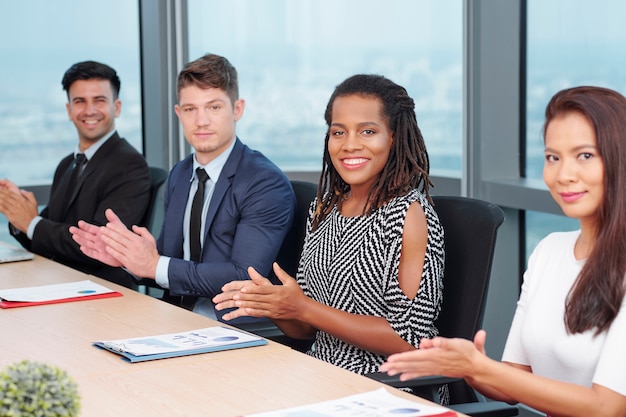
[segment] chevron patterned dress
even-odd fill
[[[439,313],[442,301],[444,253],[443,230],[434,210],[424,195],[418,190],[412,190],[408,194],[394,199],[368,216],[343,217],[335,207],[314,233],[310,231],[312,210],[310,211],[305,242],[297,276],[298,281],[306,295],[323,304],[354,314],[384,317],[398,334],[409,343],[417,347],[421,338],[434,336],[439,333],[433,323]],[[401,252],[403,227],[408,208],[413,202],[419,202],[425,212],[429,231],[421,283],[416,297],[412,301],[403,293],[398,283],[398,270]],[[386,357],[353,346],[319,330],[309,355],[360,374],[378,371]],[[314,201],[311,210],[316,206]]]

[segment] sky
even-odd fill
[[[245,16],[262,16],[272,4],[280,4],[287,14],[304,14],[310,16],[311,27],[304,25],[296,27],[266,27],[267,36],[292,36],[296,39],[305,36],[313,30],[320,36],[318,41],[325,42],[331,39],[346,43],[358,43],[363,35],[357,31],[345,32],[343,22],[334,16],[350,16],[350,20],[361,21],[363,32],[376,32],[379,43],[402,42],[402,39],[389,39],[386,25],[404,25],[412,42],[430,42],[428,27],[441,25],[449,13],[436,13],[439,7],[431,8],[429,0],[384,0],[382,7],[380,0],[260,0],[251,3],[235,0],[226,1],[189,0],[189,7],[203,10],[192,15],[192,19],[199,19],[200,24],[217,26],[222,33],[237,37],[237,30],[232,30],[240,21],[249,24],[253,21]],[[36,43],[43,48],[64,46],[71,49],[77,38],[89,37],[90,43],[95,45],[126,44],[128,40],[124,33],[102,23],[113,17],[119,27],[135,24],[137,17],[137,9],[130,0],[99,0],[95,8],[92,2],[83,0],[25,0],[13,1],[5,0],[0,3],[0,13],[4,18],[0,30],[1,39],[11,39],[0,44],[0,50],[7,48],[27,48]],[[623,18],[626,14],[626,2],[619,0],[528,0],[528,9],[540,8],[542,12],[533,14],[535,20],[534,29],[529,35],[533,40],[550,41],[556,32],[568,33],[573,42],[584,42],[592,31],[595,38],[599,36],[608,41],[624,39]],[[443,1],[451,6],[442,7],[444,11],[453,10],[457,4],[462,7],[462,0],[433,0],[440,6]],[[46,37],[39,36],[39,28],[53,28]],[[232,3],[242,3],[242,9],[231,13]],[[439,37],[436,42],[456,42],[453,38]],[[67,25],[58,24],[59,20],[73,22]],[[245,26],[238,26],[238,31],[245,31]],[[373,10],[377,19],[371,19]],[[602,26],[601,34],[596,30]],[[262,20],[255,23],[262,26]],[[59,10],[65,10],[61,16]]]
[[[534,29],[528,32],[529,41],[540,43],[550,43],[556,40],[562,42],[568,39],[574,44],[585,44],[590,41],[608,42],[623,42],[625,35],[624,17],[626,13],[626,2],[619,0],[528,0],[528,14],[533,17],[529,24]]]
[[[43,48],[65,48],[70,50],[78,43],[85,43],[84,38],[88,39],[95,49],[113,44],[124,46],[129,40],[124,31],[121,31],[105,22],[115,21],[118,27],[125,27],[131,25],[137,25],[138,9],[131,0],[101,0],[96,2],[81,0],[1,0],[0,5],[0,14],[4,18],[0,29],[0,39],[11,41],[0,43],[0,50],[12,48],[23,49],[31,49],[33,45]],[[46,33],[45,37],[41,35],[42,31]],[[67,24],[61,22],[72,22]]]

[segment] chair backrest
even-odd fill
[[[277,262],[286,272],[295,277],[303,247],[306,229],[306,224],[310,204],[316,196],[317,192],[317,185],[311,182],[295,180],[290,180],[291,184],[296,197],[296,207],[293,220],[292,225],[285,238],[277,257]],[[250,332],[283,344],[305,353],[311,346],[314,340],[303,340],[293,339],[285,335],[272,323],[255,324],[240,327]],[[279,284],[279,281],[272,272],[268,276],[275,284]]]
[[[150,176],[150,196],[149,205],[144,218],[142,225],[146,227],[155,238],[158,238],[163,220],[164,215],[163,196],[163,188],[168,176],[168,171],[162,168],[149,166]],[[160,291],[163,289],[152,279],[142,279],[138,281],[139,291],[147,295],[150,288],[156,288]]]
[[[168,171],[162,168],[150,166],[149,168],[151,181],[150,194],[150,202],[143,223],[154,236],[158,237],[163,219],[164,209],[162,199],[162,189],[168,177]]]
[[[287,234],[277,257],[277,261],[286,272],[295,277],[297,270],[304,242],[306,224],[310,203],[315,199],[317,192],[317,184],[308,181],[292,180],[290,181],[296,197],[296,207],[291,228]]]
[[[444,230],[445,259],[443,303],[441,313],[436,323],[441,335],[447,337],[459,337],[471,340],[482,325],[498,228],[504,220],[504,214],[497,205],[476,199],[453,196],[433,196],[434,206]]]
[[[504,213],[498,206],[484,201],[465,197],[447,196],[432,196],[434,208],[438,215],[444,230],[445,260],[443,302],[441,313],[436,322],[441,336],[473,339],[474,335],[482,326],[498,229],[504,220]],[[516,416],[519,412],[518,408],[502,402],[485,402],[463,379],[435,376],[418,378],[401,382],[398,375],[392,376],[380,372],[365,375],[371,378],[398,388],[411,387],[415,394],[434,401],[439,401],[439,389],[442,384],[447,384],[450,397],[450,407],[469,416],[493,417]]]
[[[436,323],[441,336],[450,337],[458,337],[472,340],[475,334],[482,326],[498,229],[504,220],[504,213],[497,205],[476,199],[453,196],[433,196],[434,208],[438,215],[444,230],[445,260],[443,300],[442,309]],[[475,392],[464,380],[448,384],[451,404],[472,403],[479,401]]]

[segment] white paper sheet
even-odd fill
[[[115,291],[88,280],[73,282],[49,285],[0,290],[0,298],[7,301],[20,302],[42,302],[79,297],[94,296],[94,295],[110,293]]]
[[[393,395],[383,388],[377,390],[329,401],[298,407],[249,415],[245,417],[364,417],[418,417],[444,415],[450,411],[442,407],[417,403]]]

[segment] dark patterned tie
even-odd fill
[[[71,202],[75,192],[79,177],[81,176],[84,167],[87,162],[87,159],[83,153],[78,153],[75,157],[74,161],[72,164],[72,170],[70,178],[68,183],[66,195],[65,197],[66,201],[66,206],[68,206]]]
[[[190,258],[192,261],[199,262],[201,258],[201,219],[204,200],[205,188],[205,184],[209,176],[203,168],[196,168],[196,175],[198,179],[198,187],[195,195],[193,199],[190,218]]]

